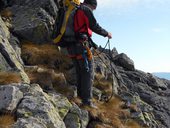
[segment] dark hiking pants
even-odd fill
[[[89,61],[88,59],[88,64],[89,70],[86,69],[86,65],[84,59],[76,59],[74,58],[72,59],[76,69],[77,83],[77,93],[80,98],[81,98],[83,103],[85,104],[89,104],[91,102],[92,94],[92,86],[94,77],[93,60],[93,59]],[[71,54],[80,54],[82,53],[82,49],[81,46],[75,44],[75,45],[70,46],[68,49],[68,53]]]

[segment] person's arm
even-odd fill
[[[107,36],[109,38],[113,37],[110,35],[112,34],[108,32],[99,25],[96,20],[91,9],[87,7],[84,8],[85,13],[89,20],[89,25],[91,30],[96,33],[105,37]]]

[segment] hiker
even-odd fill
[[[68,52],[70,57],[72,58],[74,65],[76,69],[77,81],[77,94],[82,100],[83,105],[87,105],[96,108],[96,106],[92,103],[91,98],[92,100],[92,87],[94,76],[93,61],[93,57],[91,52],[91,48],[94,47],[94,44],[90,37],[92,36],[92,31],[100,35],[105,37],[112,38],[112,35],[100,26],[97,22],[93,14],[93,10],[95,10],[97,6],[97,1],[95,0],[84,0],[84,2],[80,4],[79,8],[75,11],[73,10],[69,17],[66,29],[64,34],[60,42],[59,43],[61,47],[67,47]]]

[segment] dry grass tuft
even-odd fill
[[[68,99],[69,97],[69,99],[74,97],[74,93],[72,88],[66,85],[54,85],[54,90],[55,90],[60,93],[67,97]]]
[[[139,109],[136,104],[131,104],[130,106],[130,110],[134,112],[138,112],[139,110]]]
[[[103,122],[103,123],[111,125],[115,127],[116,128],[120,128],[124,126],[121,119],[122,116],[126,118],[129,118],[130,116],[130,112],[121,108],[121,107],[123,103],[121,99],[116,97],[115,97],[110,100],[110,101],[106,103],[106,102],[93,101],[98,108],[99,109],[94,109],[86,106],[83,108],[89,111],[91,116],[93,117],[91,118],[97,119]]]
[[[66,95],[66,96],[70,94],[71,93],[71,89],[68,87],[64,76],[63,73],[57,73],[52,69],[50,69],[42,67],[35,66],[31,66],[26,69],[25,70],[30,79],[31,84],[32,83],[36,83],[39,84],[42,88],[46,90],[46,89],[48,90],[49,89],[53,89],[62,94]]]
[[[89,128],[112,128],[114,127],[107,124],[104,124],[100,122],[91,122],[88,127]]]
[[[68,63],[70,62],[69,58],[60,53],[58,47],[54,45],[50,44],[44,44],[40,45],[31,43],[32,42],[26,42],[28,43],[23,43],[22,48],[21,46],[22,54],[23,55],[21,55],[25,64],[30,65],[43,65],[49,68],[54,68],[54,67],[59,69],[59,66],[62,67],[62,64],[64,66]]]
[[[100,105],[100,109],[104,112],[100,114],[101,120],[103,120],[105,122],[110,123],[116,127],[122,126],[122,123],[120,118],[122,115],[126,117],[129,117],[130,116],[130,112],[129,114],[126,110],[121,109],[121,106],[123,102],[122,103],[121,99],[114,97],[116,98],[111,99],[108,103],[104,103],[101,107]]]
[[[14,83],[21,83],[22,80],[19,74],[18,73],[10,72],[0,72],[0,85],[2,85]]]
[[[138,123],[133,120],[130,119],[130,120],[125,121],[124,126],[125,124],[126,128],[141,128],[141,127]]]
[[[80,98],[78,97],[74,97],[71,99],[70,100],[71,103],[75,103],[79,106],[83,105],[82,104],[82,102]]]
[[[36,66],[33,66],[31,70],[31,68],[29,68],[25,70],[28,75],[30,79],[31,84],[32,83],[36,83],[39,84],[42,88],[46,90],[46,89],[48,90],[49,89],[53,89],[62,94],[69,97],[71,95],[73,95],[73,91],[71,87],[69,86],[67,86],[67,82],[66,81],[63,73],[57,73],[52,69],[45,68]]]
[[[31,67],[30,67],[26,69],[25,70],[27,74],[30,79],[30,83],[35,83],[39,84],[42,88],[46,90],[47,89],[52,89],[53,87],[53,78],[55,74],[54,70],[41,67],[35,66]],[[60,81],[62,81],[61,79]]]
[[[15,117],[14,116],[9,114],[4,114],[6,115],[0,115],[0,128],[4,128],[2,127],[6,128],[10,128],[13,123],[14,125],[15,121]]]
[[[13,16],[12,12],[8,9],[5,9],[1,11],[0,14],[2,17],[8,18]]]
[[[96,74],[95,76],[94,85],[95,87],[103,91],[104,94],[110,95],[112,93],[111,89],[112,91],[112,81],[109,81],[105,79],[105,76],[103,76],[100,74]]]
[[[43,88],[46,86],[51,86],[52,84],[52,75],[51,77],[52,74],[48,71],[42,69],[42,71],[40,72],[37,71],[39,70],[31,72],[27,71],[26,74],[27,72],[29,79],[30,77],[30,83],[37,83],[38,84]]]
[[[40,45],[28,43],[25,44],[23,44],[21,48],[22,48],[22,57],[26,63],[31,64],[29,65],[45,64],[49,64],[53,62],[51,61],[55,59],[53,58],[58,55],[58,51],[57,48],[52,45],[46,45],[48,44]]]
[[[52,78],[53,78],[52,83],[53,81],[53,85],[58,85],[63,86],[67,84],[65,77],[63,73],[53,73]]]
[[[64,76],[60,73],[58,74],[53,71],[53,73],[49,70],[55,69],[55,71],[60,72],[62,72],[67,69],[70,65],[71,59],[65,55],[64,55],[61,53],[56,45],[48,44],[44,44],[40,45],[38,44],[34,44],[30,42],[23,42],[22,45],[21,49],[22,51],[22,58],[26,65],[37,65],[37,67],[39,67],[43,69],[42,73],[36,70],[35,71],[31,70],[32,71],[28,70],[26,71],[29,77],[30,77],[31,83],[36,83],[40,84],[42,88],[46,86],[46,87],[54,85],[54,88],[61,88],[56,86],[61,86],[66,84],[66,81]],[[64,92],[67,92],[67,87],[64,87],[65,89],[62,90],[65,90]],[[61,91],[61,90],[63,89],[57,89]]]
[[[102,124],[104,125],[97,124],[93,127],[96,128],[114,128],[112,126],[106,125]]]

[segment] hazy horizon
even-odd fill
[[[170,72],[153,72],[155,73],[151,73],[158,77],[170,80]]]

